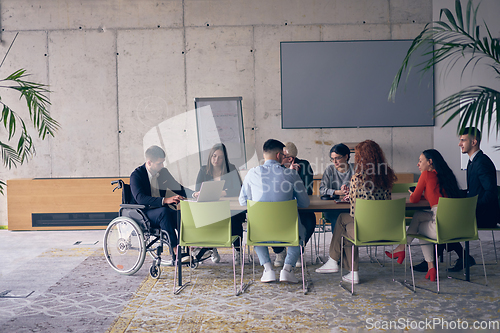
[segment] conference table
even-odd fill
[[[309,195],[310,203],[308,207],[298,209],[302,211],[323,212],[333,211],[350,212],[350,202],[338,202],[334,200],[322,200],[320,196],[316,195]],[[411,203],[409,200],[409,193],[392,193],[392,199],[406,198],[406,210],[420,210],[431,209],[428,201],[423,199],[417,203]],[[220,199],[230,201],[230,210],[235,213],[246,211],[246,206],[242,206],[240,205],[237,197],[225,197]],[[181,267],[180,256],[178,256],[178,286],[182,286],[182,271]],[[469,281],[469,269],[466,265],[466,280]],[[180,214],[178,214],[178,223],[180,229]],[[468,244],[466,244],[466,250],[468,250]]]
[[[306,208],[299,208],[299,210],[318,212],[338,211],[349,212],[350,210],[350,202],[338,202],[334,200],[322,200],[320,196],[314,195],[309,196],[310,201],[310,205]],[[392,193],[392,199],[406,198],[406,210],[421,210],[430,208],[428,201],[422,200],[417,203],[413,203],[409,202],[409,193]]]

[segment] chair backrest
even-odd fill
[[[436,225],[437,239],[439,243],[456,242],[467,240],[472,240],[477,239],[476,208],[477,200],[477,196],[464,198],[447,198],[441,197],[439,199],[436,217]]]
[[[299,246],[298,219],[298,213],[296,200],[277,202],[257,202],[249,200],[247,202],[247,245],[259,245],[259,243],[268,243],[277,242],[285,244],[289,246]]]
[[[417,186],[417,183],[394,183],[392,189],[392,193],[407,193],[410,186]]]
[[[218,247],[231,246],[231,222],[230,201],[204,202],[198,202],[180,201],[181,213],[181,227],[179,240],[180,246],[194,246],[194,244],[203,244],[206,248],[210,245],[217,245]],[[197,228],[197,224],[203,226]]]
[[[356,199],[356,203],[354,221],[355,242],[359,243],[381,243],[404,244],[406,240],[405,207],[405,198],[393,200],[374,200]]]

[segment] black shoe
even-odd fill
[[[420,264],[413,266],[413,270],[419,272],[427,272],[428,270],[428,265],[426,261],[424,259]]]
[[[458,272],[462,270],[464,266],[463,259],[464,258],[460,258],[456,260],[455,264],[452,268],[448,269],[448,271],[453,272]],[[473,257],[469,256],[469,260],[468,261],[469,267],[470,267],[476,264],[476,263]]]

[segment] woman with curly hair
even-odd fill
[[[407,231],[408,234],[421,234],[432,239],[436,239],[436,223],[435,219],[439,198],[444,197],[457,198],[461,196],[460,190],[455,176],[440,153],[434,149],[429,149],[422,152],[419,158],[418,167],[421,174],[414,192],[410,191],[410,202],[415,203],[419,202],[422,196],[429,202],[432,210],[424,211],[417,211],[414,215],[411,223]],[[435,268],[432,244],[424,240],[419,240],[424,257],[427,264],[427,274],[425,278],[435,282],[437,273]],[[401,244],[391,253],[386,250],[386,255],[391,258],[396,259],[400,265],[405,257],[405,245]],[[410,244],[414,238],[407,236],[407,243]]]
[[[354,250],[354,262],[351,262],[352,254],[352,243],[344,239],[344,253],[342,253],[341,241],[343,236],[354,238],[354,218],[355,202],[357,198],[372,200],[390,200],[392,187],[397,178],[385,159],[385,155],[379,145],[375,142],[371,140],[367,140],[358,144],[355,148],[355,162],[356,164],[355,173],[351,179],[348,198],[350,202],[350,213],[343,213],[339,215],[334,230],[329,252],[329,259],[324,265],[315,271],[319,273],[328,273],[339,272],[338,262],[343,254],[346,267],[349,271],[353,271],[342,277],[343,281],[356,284],[359,283],[358,264],[358,251],[356,246]]]

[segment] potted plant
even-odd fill
[[[492,37],[486,22],[484,24],[487,34],[483,37],[480,32],[480,27],[476,21],[478,6],[474,7],[473,0],[468,0],[464,16],[462,9],[461,0],[455,0],[455,15],[449,9],[443,8],[440,12],[440,20],[427,24],[419,35],[415,38],[406,55],[400,68],[393,81],[389,94],[389,99],[394,100],[404,71],[410,71],[412,67],[410,60],[416,51],[426,50],[421,54],[430,55],[429,60],[416,64],[423,73],[433,70],[434,65],[447,61],[449,65],[445,66],[445,74],[460,64],[464,64],[458,60],[465,59],[465,64],[462,69],[461,76],[469,66],[473,70],[479,65],[487,66],[496,73],[498,79],[500,79],[500,40]],[[492,127],[497,134],[500,130],[500,116],[497,112],[497,104],[500,100],[500,92],[492,88],[480,85],[474,85],[463,89],[445,98],[434,106],[434,116],[447,115],[443,127],[458,116],[457,134],[465,127],[473,126],[482,131],[485,123],[489,134]],[[446,21],[441,19],[446,16]]]

